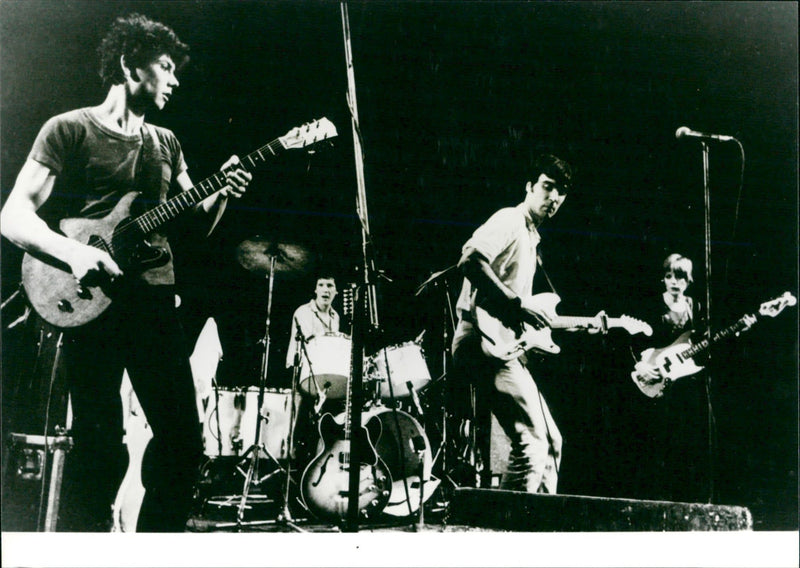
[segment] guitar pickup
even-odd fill
[[[90,300],[94,297],[93,296],[91,292],[88,288],[84,288],[83,286],[78,286],[76,293],[79,298],[86,300]]]

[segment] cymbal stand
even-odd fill
[[[270,263],[267,310],[265,325],[265,333],[262,342],[264,348],[258,390],[256,428],[254,442],[243,455],[242,461],[249,458],[249,464],[246,472],[242,472],[245,477],[243,489],[238,507],[235,525],[238,531],[245,525],[265,524],[271,521],[252,521],[244,522],[244,514],[252,484],[259,485],[280,471],[287,471],[261,441],[262,421],[266,418],[263,413],[263,405],[266,383],[270,349],[270,325],[274,280],[275,256],[270,255]],[[262,477],[257,478],[262,451],[278,468]],[[220,523],[217,527],[234,526],[229,523]]]
[[[451,297],[451,290],[448,275],[457,268],[455,264],[441,271],[434,273],[416,290],[415,295],[418,296],[431,286],[443,294],[442,311],[442,347],[441,374],[422,389],[419,394],[423,394],[437,384],[441,386],[441,421],[439,425],[433,423],[440,436],[439,448],[433,455],[433,465],[441,458],[440,465],[442,478],[451,484],[454,488],[460,485],[452,478],[451,473],[459,461],[467,462],[475,470],[474,460],[469,457],[474,453],[475,443],[474,421],[470,420],[463,433],[451,423],[455,420],[451,410],[454,404],[452,391],[447,385],[449,370],[449,364],[452,359],[451,350],[452,332],[455,328],[455,320]],[[474,416],[476,402],[474,392],[470,392],[469,411]],[[459,444],[459,440],[467,442]]]

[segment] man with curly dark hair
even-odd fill
[[[130,206],[133,214],[193,187],[179,142],[170,130],[145,122],[145,114],[164,107],[179,84],[175,70],[188,59],[188,48],[169,27],[138,14],[117,18],[100,46],[101,76],[108,89],[105,100],[97,106],[77,109],[51,118],[42,127],[0,215],[1,234],[36,258],[53,259],[72,273],[79,288],[97,281],[121,283],[109,308],[91,322],[64,330],[63,361],[73,409],[72,436],[75,444],[67,459],[58,531],[103,531],[111,529],[112,504],[126,469],[127,454],[122,443],[123,423],[120,387],[125,369],[153,433],[142,467],[142,481],[146,490],[138,519],[139,531],[171,532],[185,530],[203,448],[189,357],[176,308],[172,255],[167,235],[157,228],[145,237],[162,260],[137,269],[125,267],[125,273],[108,251],[65,236],[48,225],[66,218],[102,219],[118,210],[132,191],[141,194]],[[251,178],[233,155],[222,167],[225,187],[199,203],[196,208],[212,215],[216,224],[229,197],[241,197]],[[52,220],[47,216],[55,208]]]

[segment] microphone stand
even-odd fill
[[[377,273],[369,250],[370,236],[364,175],[363,156],[361,146],[362,141],[358,116],[350,34],[348,7],[346,2],[341,2],[340,6],[343,30],[344,47],[348,82],[348,93],[347,100],[351,115],[357,187],[356,212],[360,222],[362,239],[363,281],[362,286],[355,288],[351,362],[352,375],[350,383],[350,432],[356,432],[361,426],[361,418],[363,402],[362,382],[363,378],[364,338],[368,329],[365,320],[365,313],[369,313],[369,329],[375,331],[379,328],[374,277]],[[358,444],[352,443],[350,449],[350,461],[348,495],[348,505],[344,528],[345,532],[357,532],[359,523],[360,449]]]
[[[704,235],[706,311],[706,325],[705,336],[707,340],[712,337],[711,322],[711,294],[710,290],[711,280],[711,230],[710,207],[710,172],[709,145],[705,140],[701,140],[703,171],[704,209]],[[716,451],[715,421],[713,415],[711,397],[711,350],[707,350],[707,361],[705,379],[705,388],[707,401],[709,478],[708,497],[708,504],[713,503],[715,488],[714,478],[716,469],[714,464]]]
[[[421,285],[416,289],[415,296],[419,296],[430,287],[440,291],[444,296],[442,304],[442,347],[441,374],[422,389],[426,391],[436,384],[442,382],[443,386],[440,396],[441,406],[441,426],[434,424],[440,436],[439,448],[433,455],[432,461],[434,465],[441,455],[441,476],[455,487],[459,486],[453,479],[450,474],[454,466],[450,466],[451,461],[458,462],[459,449],[456,445],[452,450],[448,451],[448,445],[458,441],[456,436],[451,433],[454,416],[448,413],[448,407],[452,408],[453,403],[451,390],[446,386],[448,375],[449,363],[452,359],[450,342],[455,325],[454,310],[452,304],[448,274],[456,269],[456,264],[441,271],[434,273]]]

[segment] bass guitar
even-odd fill
[[[530,351],[546,354],[559,354],[561,349],[552,339],[551,329],[607,330],[613,328],[623,328],[631,334],[643,333],[648,336],[652,335],[652,329],[647,323],[625,315],[618,318],[610,318],[601,313],[593,317],[584,317],[562,316],[556,314],[556,306],[561,300],[557,294],[548,292],[522,298],[523,306],[537,307],[549,316],[551,322],[549,327],[537,329],[524,322],[521,330],[512,330],[479,306],[475,307],[472,317],[482,337],[481,344],[482,350],[487,356],[506,361],[510,361]]]
[[[125,194],[109,214],[100,219],[68,218],[61,220],[59,227],[64,235],[79,242],[107,251],[128,277],[169,261],[168,252],[147,244],[145,237],[226,186],[225,171],[220,171],[187,190],[136,217],[131,217],[131,205],[141,193],[133,191]],[[53,259],[41,259],[26,253],[22,262],[22,283],[32,306],[44,320],[60,328],[78,327],[94,320],[110,306],[123,278],[112,284],[108,278],[101,282],[77,283],[68,266]],[[284,150],[302,148],[336,136],[336,129],[329,120],[323,118],[290,130],[287,134],[272,141],[241,159],[239,166],[249,172]]]
[[[643,351],[636,366],[647,365],[655,369],[657,375],[651,378],[641,376],[635,369],[631,374],[634,383],[642,393],[651,398],[660,398],[668,386],[677,379],[695,374],[704,368],[694,361],[695,356],[705,351],[712,345],[722,339],[733,336],[737,336],[742,332],[750,329],[757,320],[757,316],[752,314],[743,316],[736,323],[714,334],[711,338],[692,344],[690,340],[691,331],[686,332],[678,337],[671,345],[660,349],[652,348]],[[786,291],[782,296],[761,304],[757,314],[761,316],[776,317],[785,307],[796,305],[796,298]]]

